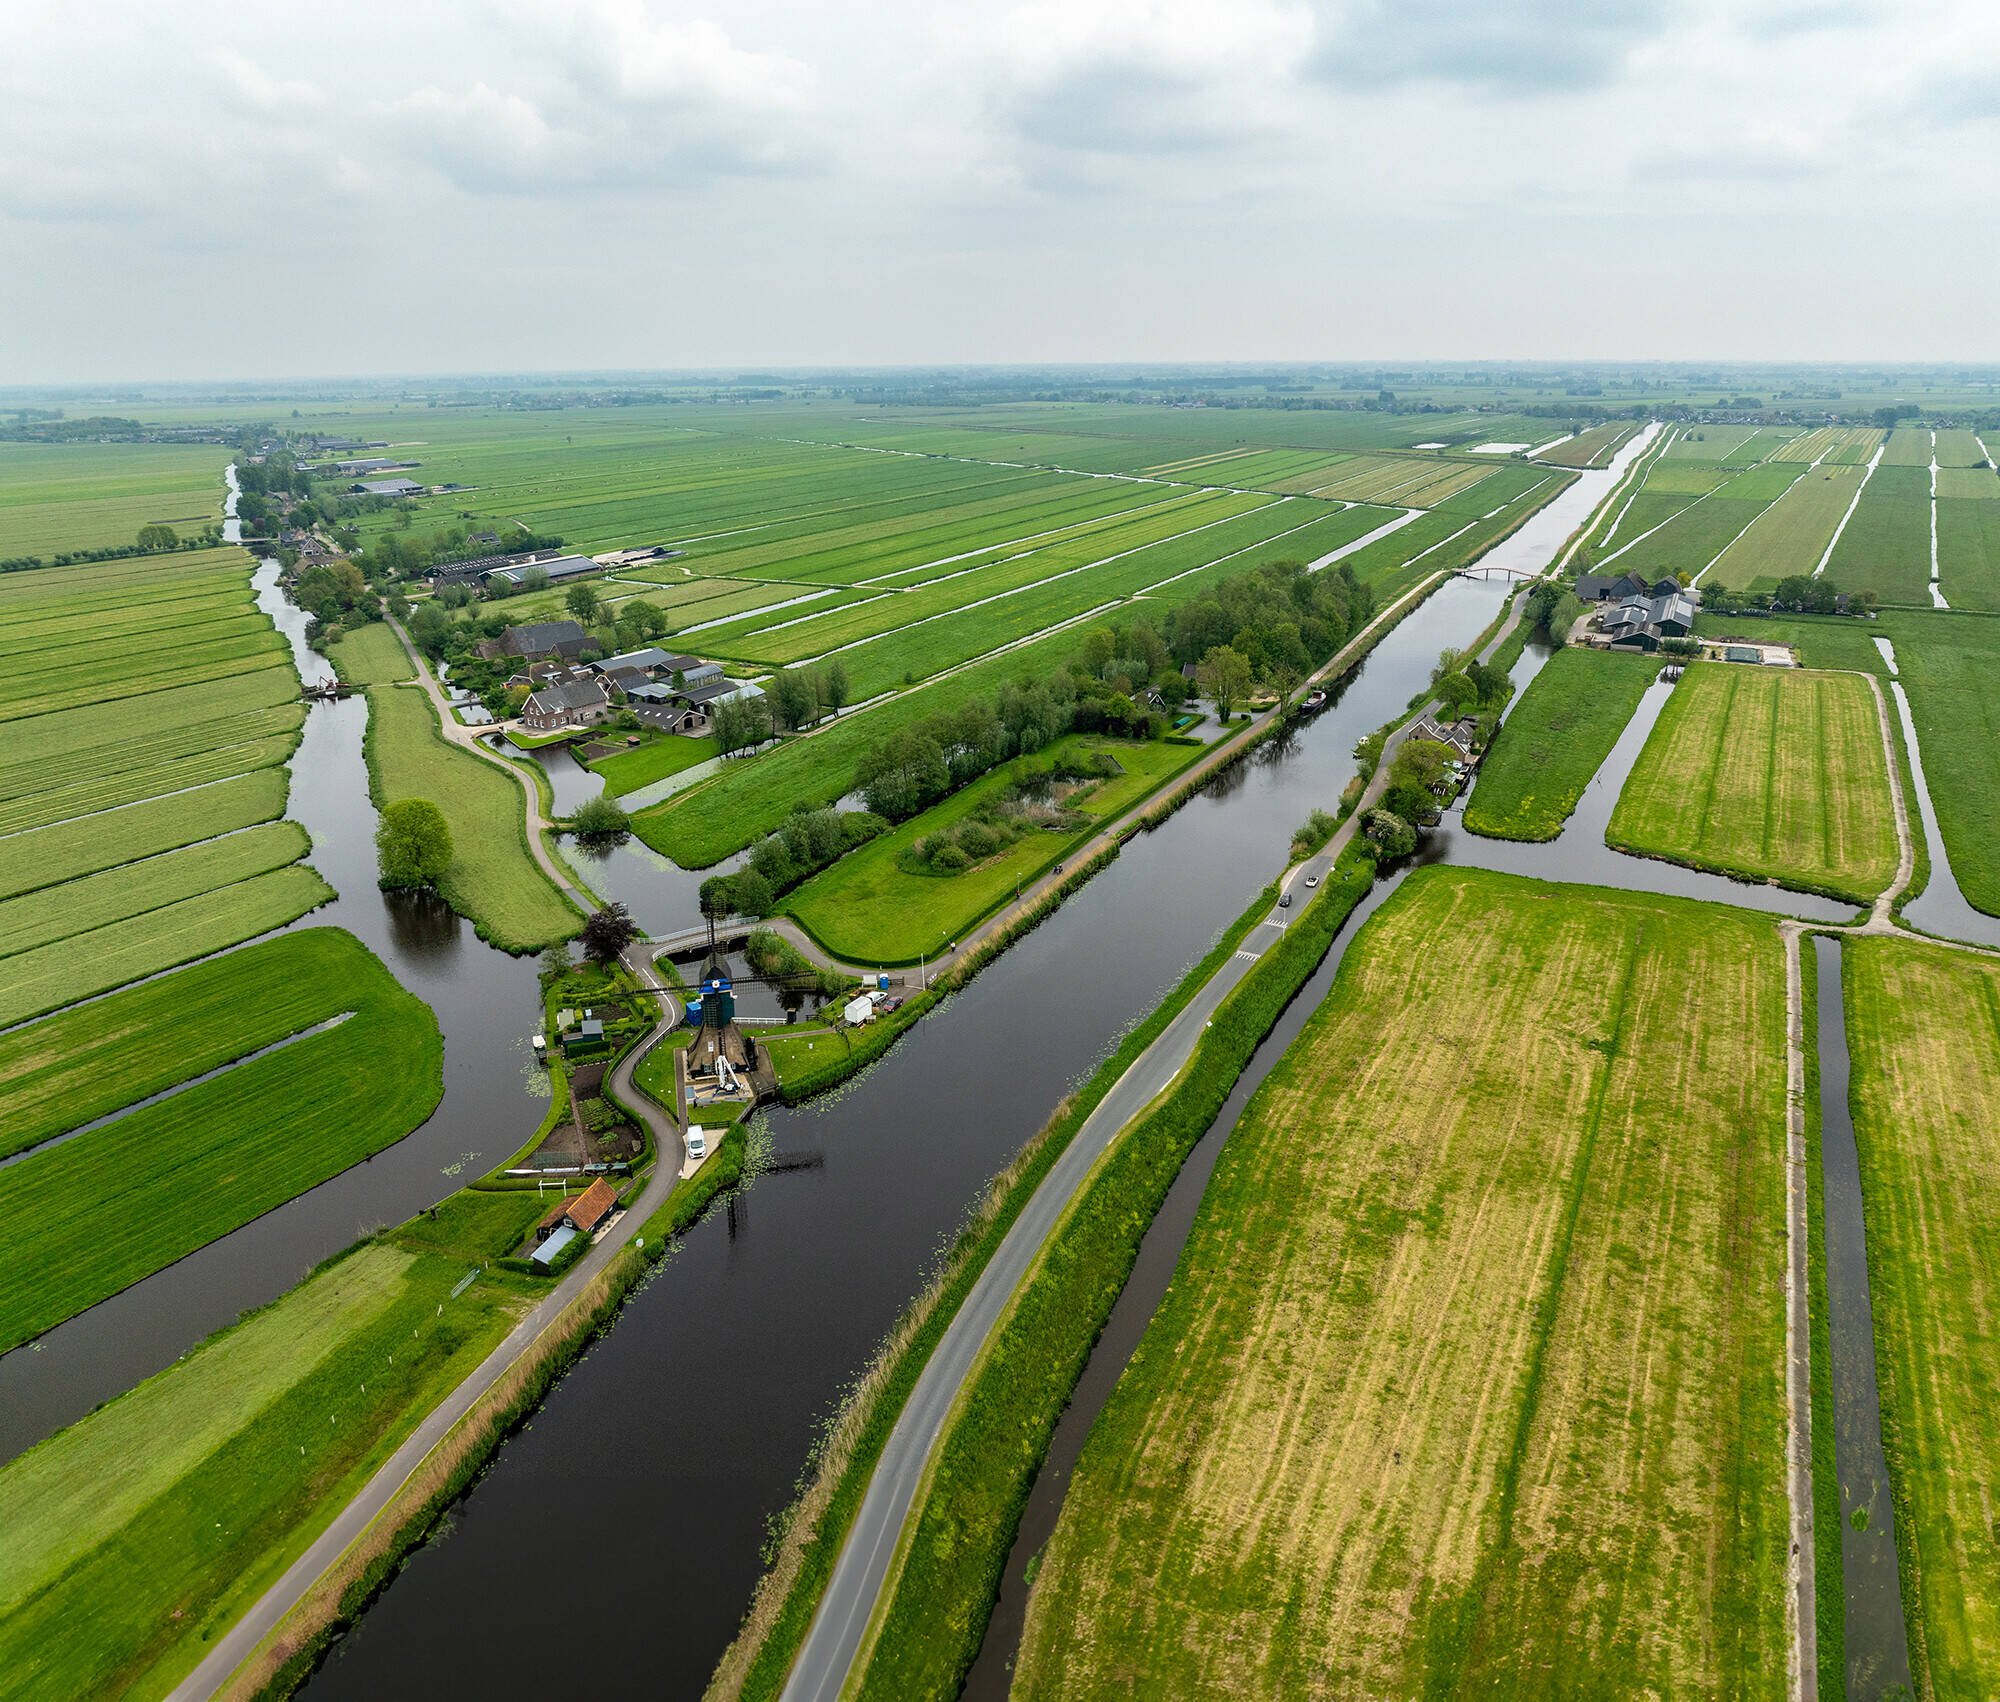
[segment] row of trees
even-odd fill
[[[803,808],[794,811],[780,827],[752,848],[744,866],[733,873],[709,877],[700,888],[700,902],[704,915],[767,915],[786,892],[887,827],[881,817],[865,813]]]

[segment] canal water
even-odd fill
[[[1840,1491],[1846,1694],[1854,1702],[1911,1694],[1907,1633],[1899,1582],[1893,1503],[1883,1448],[1861,1181],[1849,1096],[1850,1067],[1842,995],[1842,944],[1836,939],[1817,935],[1813,941],[1817,970],[1817,1040],[1820,1080],[1826,1269],[1837,1466]]]

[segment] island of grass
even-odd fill
[[[1969,1701],[2000,1693],[2000,1570],[1995,1566],[1994,1513],[2000,1464],[2000,1226],[2000,964],[1971,954],[1886,938],[1846,941],[1843,968],[1855,1132],[1859,1150],[1884,1444],[1894,1492],[1911,1661],[1920,1694]]]
[[[1558,837],[1589,783],[1618,740],[1660,666],[1656,656],[1565,647],[1536,676],[1519,702],[1512,706],[1483,762],[1463,819],[1468,830],[1488,837],[1543,842]]]
[[[416,677],[409,658],[394,630],[385,621],[371,621],[344,634],[328,648],[327,654],[339,679],[347,684],[360,687],[406,682]]]
[[[847,856],[791,893],[784,907],[833,957],[859,964],[910,964],[947,946],[1112,819],[1149,795],[1203,752],[1199,746],[1071,734],[1032,756],[1016,758]]]
[[[440,734],[428,695],[415,686],[378,686],[367,689],[369,717],[365,742],[371,794],[378,808],[406,798],[426,798],[443,812],[451,830],[453,859],[438,888],[453,909],[471,920],[481,937],[507,951],[528,952],[575,935],[581,919],[545,875],[529,851],[522,785],[493,763],[449,744]]]
[[[427,1117],[442,1093],[441,1040],[435,1019],[351,934],[313,928],[246,948],[0,1036],[0,1080],[8,1084],[10,1115],[2,1151],[25,1154],[0,1172],[0,1207],[11,1227],[0,1246],[0,1354],[7,1351],[402,1138]],[[147,1105],[136,1102],[190,1084]]]
[[[1927,783],[1956,880],[1967,901],[1986,913],[2000,915],[2000,698],[1992,688],[2000,673],[2000,620],[1975,614],[1898,612],[1879,623],[1893,643],[1921,749]]]
[[[1031,1593],[1016,1696],[1560,1695],[1603,1692],[1784,1696],[1787,1664],[1784,1313],[1785,995],[1782,945],[1767,921],[1734,910],[1440,867],[1414,873],[1351,945],[1333,991],[1247,1109],[1222,1151],[1174,1283],[1087,1442]]]
[[[1690,667],[1664,708],[1617,802],[1606,837],[1615,848],[1751,880],[1764,880],[1865,905],[1890,884],[1898,864],[1899,842],[1877,701],[1868,680],[1853,674],[1701,663]]]
[[[0,1468],[0,1529],[7,1531],[6,1564],[0,1567],[0,1651],[11,1694],[42,1696],[164,1695],[199,1659],[207,1643],[237,1619],[418,1423],[500,1340],[544,1286],[496,1267],[545,1206],[533,1192],[466,1193],[396,1231],[359,1244],[276,1302],[215,1336],[159,1374]]]

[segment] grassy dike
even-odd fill
[[[978,1647],[1019,1517],[1057,1420],[1137,1254],[1138,1245],[1188,1151],[1207,1129],[1249,1058],[1372,882],[1372,864],[1350,852],[1323,890],[1218,1011],[1192,1061],[1166,1096],[1119,1141],[1064,1220],[955,1408],[859,1693],[953,1695]],[[828,1434],[738,1639],[725,1654],[707,1692],[710,1702],[778,1696],[884,1445],[915,1381],[965,1295],[1046,1172],[1102,1098],[1267,912],[1275,894],[1268,888],[996,1180],[932,1283],[891,1335]]]

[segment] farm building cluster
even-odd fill
[[[526,664],[506,682],[529,691],[520,716],[523,727],[538,733],[588,728],[620,709],[629,710],[642,724],[666,732],[698,736],[707,732],[719,704],[762,695],[761,686],[728,678],[718,662],[652,647],[584,661],[593,640],[575,621],[548,621],[514,627],[479,648],[488,659],[519,658]]]

